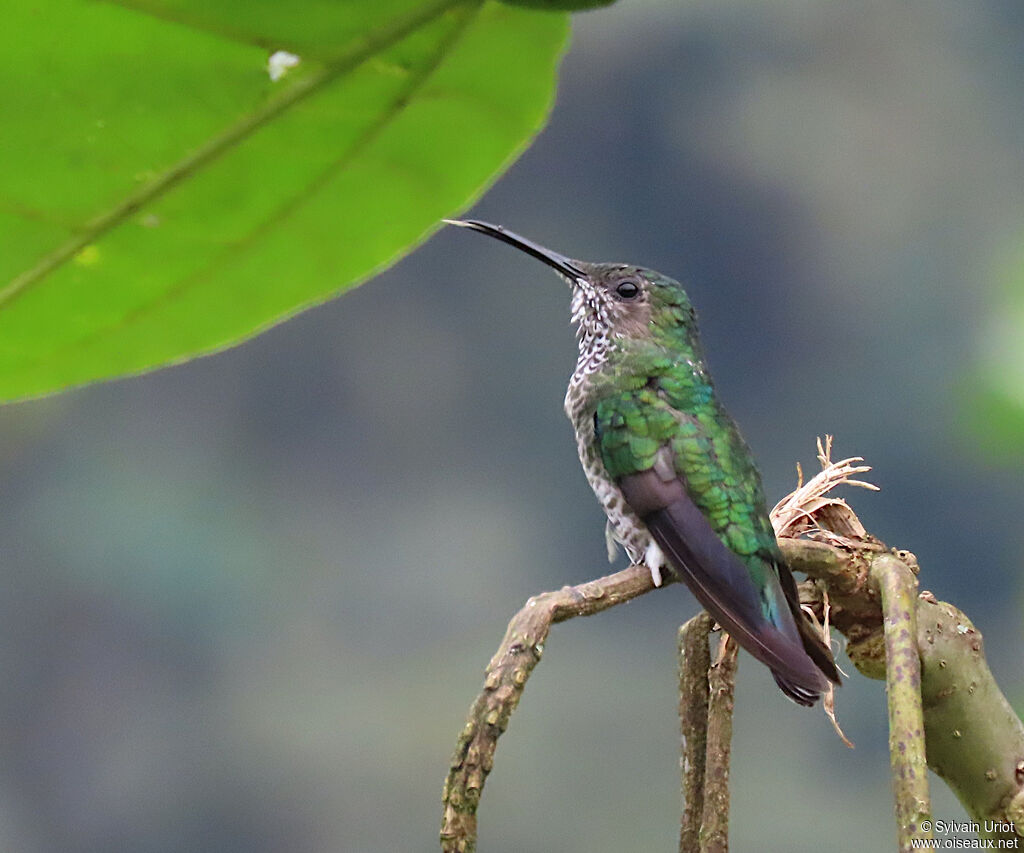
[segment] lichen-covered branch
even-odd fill
[[[1002,694],[985,660],[982,635],[965,615],[956,608],[925,593],[918,599],[918,642],[922,664],[922,692],[928,765],[956,794],[970,815],[982,825],[979,834],[988,838],[1016,840],[1019,848],[1024,849],[1024,752],[1024,725]]]
[[[914,839],[931,838],[931,810],[926,763],[921,684],[921,664],[917,646],[916,607],[917,579],[908,566],[893,556],[882,555],[872,563],[870,579],[880,594],[883,615],[889,731],[889,746],[900,852],[907,853],[914,848]]]
[[[679,663],[680,667],[679,710],[682,738],[682,803],[679,845],[679,853],[700,853],[700,830],[703,813],[708,724],[710,651],[708,635],[713,622],[705,610],[701,613],[687,621],[678,631]]]
[[[977,824],[982,838],[1024,840],[1024,725],[1003,696],[985,662],[981,634],[959,610],[923,592],[916,599],[896,604],[915,621],[927,765],[950,786]],[[772,512],[780,545],[791,568],[811,578],[801,588],[801,601],[821,612],[823,591],[828,593],[831,627],[847,636],[847,653],[861,674],[878,679],[886,678],[886,647],[879,581],[892,572],[916,572],[916,558],[908,551],[891,550],[868,534],[846,503],[826,494],[837,484],[871,486],[851,477],[868,469],[855,458],[831,463],[828,443],[818,449],[824,470],[781,502]],[[626,570],[591,582],[536,596],[511,620],[503,642],[487,667],[483,690],[474,702],[458,740],[445,786],[441,845],[444,853],[469,853],[476,848],[476,812],[486,778],[492,767],[497,743],[542,652],[552,624],[578,616],[591,615],[654,589],[648,569],[633,565]],[[721,740],[732,720],[715,716],[716,701],[731,712],[732,693],[711,687],[701,814],[704,849],[725,850],[725,834],[720,848],[706,846],[717,836],[707,813],[717,793],[709,787],[713,756],[723,756],[718,744],[725,743],[725,781],[728,777],[728,738]],[[911,787],[899,820],[919,823],[928,802]],[[890,657],[908,668],[913,651],[902,637],[902,649],[890,648]],[[688,823],[684,814],[679,850],[693,850],[682,846]],[[897,725],[910,728],[902,711]],[[915,758],[901,768],[920,766]]]
[[[723,634],[716,660],[712,664],[708,637],[713,621],[707,612],[702,612],[680,628],[678,640],[680,659],[680,691],[679,710],[683,739],[683,804],[679,845],[680,853],[728,853],[729,790],[732,726],[738,646],[728,634]]]
[[[470,853],[475,849],[477,833],[476,813],[484,783],[492,767],[498,739],[505,730],[532,671],[540,659],[552,624],[580,616],[591,615],[655,589],[649,569],[642,566],[631,566],[623,571],[582,584],[532,597],[509,623],[504,639],[486,669],[483,689],[472,705],[465,725],[458,738],[443,792],[443,817],[440,837],[443,853]]]
[[[921,662],[921,688],[927,764],[950,788],[979,827],[980,837],[1018,841],[1024,850],[1024,744],[1024,724],[1003,696],[984,659],[982,635],[959,609],[937,600],[929,593],[921,593],[916,599],[917,647]],[[861,548],[856,542],[830,543],[800,539],[779,539],[782,550],[793,569],[806,574],[829,590],[833,625],[848,637],[847,653],[861,674],[878,679],[885,679],[885,649],[878,595],[868,580],[874,561],[889,557],[889,553],[874,545]],[[895,550],[890,554],[913,571],[918,566],[912,553]]]
[[[717,659],[709,672],[709,694],[706,761],[700,846],[701,853],[727,853],[730,791],[729,782],[733,710],[738,651],[738,644],[730,637],[724,634]]]
[[[927,765],[945,780],[978,825],[979,836],[1005,840],[1024,848],[1024,724],[999,690],[984,659],[981,635],[960,611],[925,592],[911,600],[906,579],[919,573],[916,557],[909,551],[888,548],[868,534],[847,503],[828,494],[836,485],[873,486],[851,477],[871,470],[857,457],[832,463],[830,438],[817,446],[822,471],[804,485],[801,474],[797,489],[773,509],[773,518],[784,554],[791,567],[813,579],[802,592],[812,599],[821,588],[828,592],[832,625],[848,637],[847,653],[861,673],[875,679],[887,678],[887,649],[880,600],[890,599],[903,622],[916,623],[916,650],[909,647],[912,634],[898,638],[901,651],[889,646],[889,668],[902,667],[904,676],[913,669],[915,650],[920,666],[920,698]],[[925,818],[924,809],[911,804],[916,800],[928,802],[919,756],[908,757],[895,771],[913,769],[915,780],[893,779],[906,796],[903,806],[899,805],[901,835]],[[891,731],[894,749],[920,749],[919,725],[904,715],[917,713],[910,695],[912,676],[903,683],[907,695],[896,703],[900,718]],[[890,687],[897,680],[900,672],[889,672]]]

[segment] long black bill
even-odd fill
[[[587,279],[586,273],[572,259],[543,247],[502,227],[477,220],[454,220],[446,219],[442,221],[449,224],[470,229],[493,237],[517,248],[550,266],[563,275],[575,281]]]

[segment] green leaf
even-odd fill
[[[568,11],[581,11],[610,5],[616,0],[502,0],[511,5],[537,9]]]
[[[0,399],[23,399],[101,378],[142,371],[228,347],[377,273],[435,230],[440,218],[470,204],[541,128],[552,103],[555,75],[567,34],[567,16],[472,0],[289,0],[121,0],[121,5],[73,0],[40,0],[6,6],[0,44],[6,71],[0,106],[5,123],[0,138],[0,306]],[[268,57],[281,50],[302,58],[275,83],[268,73]]]

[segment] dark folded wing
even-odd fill
[[[677,477],[666,480],[654,468],[622,476],[617,481],[627,502],[643,521],[671,564],[705,608],[748,652],[770,667],[783,690],[800,704],[811,704],[827,686],[825,676],[808,655],[799,631],[774,571],[767,573],[778,600],[784,604],[776,610],[777,625],[767,618],[761,595],[742,560],[723,543],[700,510],[690,498],[681,479]]]

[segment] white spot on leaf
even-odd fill
[[[267,65],[267,70],[271,81],[275,82],[282,78],[290,69],[298,65],[301,61],[300,57],[287,51],[279,50],[270,55]]]

